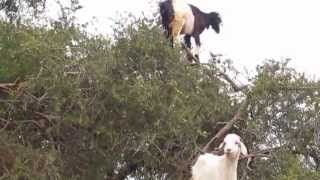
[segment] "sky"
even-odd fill
[[[195,5],[205,12],[217,11],[221,16],[223,23],[220,34],[216,34],[212,29],[204,31],[200,36],[202,44],[200,58],[201,62],[206,62],[209,52],[223,55],[223,58],[230,58],[240,72],[246,69],[253,72],[256,66],[260,64],[267,59],[282,60],[288,58],[292,59],[290,65],[301,72],[305,72],[308,77],[314,79],[320,79],[320,38],[320,0],[213,0],[185,0],[188,2]],[[111,33],[112,18],[117,18],[120,13],[128,12],[139,15],[143,12],[147,15],[157,11],[158,0],[117,0],[113,1],[91,0],[79,0],[83,7],[77,14],[78,20],[82,22],[92,21],[89,27],[91,32],[103,34]]]

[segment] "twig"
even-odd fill
[[[271,156],[272,155],[261,153],[250,153],[252,154],[245,155],[240,157],[240,159],[246,159],[256,157],[266,157],[270,158]]]
[[[241,86],[241,87],[236,84],[226,73],[220,72],[219,71],[218,75],[223,77],[228,83],[230,83],[231,86],[234,90],[236,92],[242,91],[248,88],[248,87],[247,85]]]
[[[231,86],[234,90],[236,92],[242,91],[248,88],[248,85],[240,86],[237,85],[227,74],[220,70],[219,69],[218,76],[222,76],[228,83],[230,83]],[[210,54],[213,60],[214,60],[219,56],[221,55],[217,55],[211,52],[210,53]],[[234,67],[233,69],[235,69]]]

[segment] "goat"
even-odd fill
[[[166,0],[159,3],[161,19],[162,19],[162,24],[166,32],[167,38],[170,38],[172,47],[174,46],[174,42],[178,42],[178,36],[184,34],[184,40],[187,47],[191,50],[191,37],[195,38],[196,48],[195,56],[199,61],[199,53],[201,44],[200,39],[200,34],[206,29],[210,27],[215,30],[216,34],[220,32],[220,25],[222,22],[220,15],[216,12],[206,13],[202,12],[199,8],[193,5],[189,4],[184,0]]]
[[[220,156],[208,153],[203,154],[199,156],[196,162],[192,168],[192,180],[237,180],[237,170],[238,162],[241,152],[244,156],[248,154],[246,146],[241,142],[240,137],[236,134],[228,134],[224,139],[223,143],[218,148],[223,148],[224,154]]]

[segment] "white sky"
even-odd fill
[[[320,0],[216,0],[187,0],[188,2],[197,6],[205,12],[216,11],[221,14],[223,24],[220,35],[215,34],[213,30],[208,30],[201,34],[201,40],[202,44],[200,60],[203,61],[208,58],[208,51],[223,55],[226,58],[231,58],[235,64],[237,68],[241,69],[245,68],[251,71],[266,59],[272,59],[280,60],[286,58],[292,58],[291,65],[300,71],[306,72],[309,77],[319,79],[320,75],[318,68],[320,68]],[[83,22],[90,21],[95,16],[94,26],[97,32],[104,34],[110,33],[110,27],[112,24],[111,18],[115,18],[118,12],[131,12],[138,15],[142,12],[151,13],[157,11],[158,0],[117,0],[113,1],[91,0],[79,0],[84,8],[78,12],[78,19]]]

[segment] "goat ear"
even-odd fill
[[[248,155],[248,152],[246,147],[243,142],[240,142],[240,150],[243,155]]]

